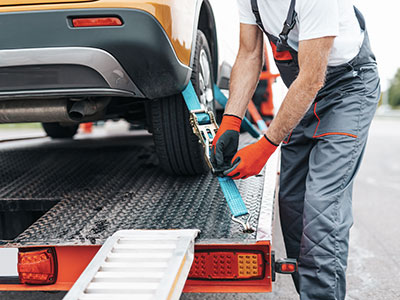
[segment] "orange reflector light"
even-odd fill
[[[76,18],[72,19],[73,28],[74,27],[91,27],[110,26],[121,26],[123,25],[122,20],[117,17],[101,17],[99,18]]]
[[[209,280],[226,280],[249,279],[260,279],[264,277],[265,265],[262,252],[249,253],[229,251],[218,251],[212,252],[206,251],[208,252],[196,252],[192,266],[189,275],[189,279],[196,280],[194,279]]]
[[[51,284],[55,283],[56,279],[56,265],[55,250],[52,248],[43,249],[34,251],[24,252],[20,250],[18,254],[18,270],[19,276],[21,283],[28,284]]]

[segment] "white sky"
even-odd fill
[[[400,65],[400,36],[398,33],[398,28],[399,18],[398,14],[400,10],[400,0],[353,0],[355,5],[359,8],[366,18],[367,26],[369,33],[373,50],[376,54],[379,67],[383,90],[388,89],[389,80],[392,79]]]

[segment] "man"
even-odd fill
[[[375,58],[371,50],[364,19],[359,11],[353,7],[351,0],[270,0],[238,0],[241,19],[240,48],[231,76],[230,97],[222,123],[213,144],[212,160],[217,173],[237,179],[245,179],[260,172],[271,155],[281,142],[281,168],[279,201],[281,224],[288,257],[299,259],[299,272],[292,277],[301,299],[344,299],[346,290],[345,273],[347,265],[349,231],[353,221],[351,208],[353,180],[360,164],[366,143],[368,132],[380,95],[379,79]],[[268,37],[273,49],[276,63],[284,82],[289,89],[280,109],[266,135],[257,142],[237,152],[240,124],[255,89],[262,65],[263,41],[263,31]]]

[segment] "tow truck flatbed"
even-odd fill
[[[5,146],[0,145],[0,166],[2,170],[0,184],[0,213],[4,215],[31,212],[48,211],[21,233],[11,239],[3,239],[0,244],[3,248],[55,247],[59,253],[59,270],[63,264],[62,251],[74,249],[86,249],[76,255],[92,257],[109,236],[119,230],[130,229],[197,229],[201,231],[196,241],[196,249],[201,250],[203,245],[217,249],[229,249],[230,245],[238,245],[237,249],[245,251],[250,244],[255,249],[268,247],[267,255],[271,255],[270,243],[272,238],[273,204],[277,171],[278,155],[274,155],[267,167],[260,175],[237,183],[243,199],[252,215],[251,224],[256,232],[250,234],[243,232],[239,224],[232,222],[230,212],[216,178],[210,174],[193,177],[177,177],[166,174],[159,168],[150,135],[144,134],[138,136],[135,132],[135,136],[129,135],[121,137],[93,138],[71,141],[55,141],[39,140],[20,143],[9,143]],[[227,288],[201,288],[201,291],[248,291],[235,282]],[[70,289],[71,283],[60,284],[56,286],[41,286],[41,290],[61,290]],[[255,141],[247,134],[241,134],[241,146]],[[253,287],[252,291],[270,291],[270,286],[257,287],[252,282]],[[271,266],[268,266],[264,285],[271,281]],[[38,290],[38,287],[24,287],[13,285],[15,290]],[[200,291],[195,285],[188,284],[184,291]],[[0,290],[10,290],[12,285],[0,285]],[[59,280],[69,281],[60,274]],[[2,237],[12,234],[3,231]]]

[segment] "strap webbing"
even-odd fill
[[[245,204],[235,183],[231,178],[227,177],[218,177],[219,182],[223,193],[225,197],[232,214],[235,217],[237,217],[248,214],[248,211]]]
[[[235,183],[232,179],[228,177],[218,178],[220,185],[232,214],[235,218],[249,213],[245,204]],[[201,109],[201,106],[198,98],[193,86],[190,80],[188,85],[182,93],[185,101],[188,108],[191,112]],[[216,85],[214,85],[214,93],[217,101],[223,106],[225,106],[227,99]],[[205,122],[207,121],[204,115],[206,115],[209,123],[210,122],[210,118],[208,114],[204,113],[198,113],[196,115],[200,123],[200,117]],[[253,128],[255,132],[259,135],[257,131]]]
[[[264,120],[258,120],[257,123],[257,125],[261,131],[265,131],[269,129],[268,128]]]
[[[190,112],[202,109],[196,93],[191,81],[189,81],[189,83],[182,93],[183,96],[189,111]],[[210,116],[206,113],[198,113],[196,114],[199,124],[201,125],[210,123]]]
[[[257,130],[252,124],[245,116],[244,118],[241,125],[242,129],[249,133],[252,137],[257,138],[261,137],[260,136],[259,132]],[[214,84],[214,95],[217,102],[218,102],[224,109],[227,103],[229,101],[216,84]]]

